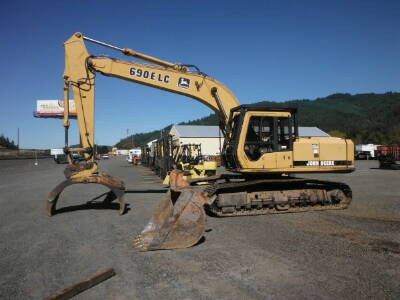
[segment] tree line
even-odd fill
[[[0,148],[3,148],[1,147],[8,149],[17,150],[18,148],[18,146],[13,142],[15,141],[11,140],[7,137],[6,138],[3,134],[1,135],[0,136]]]
[[[390,92],[380,94],[370,93],[353,95],[346,93],[337,93],[325,97],[312,100],[306,99],[300,99],[283,102],[263,101],[254,104],[273,107],[288,107],[297,108],[298,114],[299,126],[315,126],[323,130],[333,136],[352,139],[355,144],[400,144],[400,93]],[[123,138],[116,145],[116,147],[125,148],[132,148],[132,140],[136,141],[134,146],[140,146],[160,137],[161,132],[169,132],[171,125],[161,129],[146,133],[136,134],[132,137]],[[212,114],[203,118],[186,122],[179,123],[179,125],[218,125],[219,120],[216,114]]]

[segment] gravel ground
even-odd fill
[[[109,267],[113,267],[118,275],[78,295],[75,299],[368,299],[400,299],[400,171],[377,169],[377,161],[357,161],[357,172],[350,174],[331,174],[308,176],[346,182],[353,190],[353,202],[348,210],[229,218],[207,218],[209,231],[205,235],[205,241],[192,248],[169,251],[138,253],[131,248],[130,240],[144,228],[157,204],[163,197],[163,193],[126,193],[126,200],[130,209],[124,216],[118,216],[118,204],[106,208],[99,205],[86,206],[85,202],[106,192],[105,187],[94,185],[77,185],[69,187],[62,195],[58,205],[61,212],[52,217],[45,216],[45,201],[50,190],[63,179],[63,165],[57,165],[50,159],[41,159],[36,167],[33,160],[0,161],[0,299],[40,299]],[[161,189],[161,180],[145,167],[133,167],[120,157],[100,162],[103,171],[122,178],[129,189]]]

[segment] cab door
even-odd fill
[[[292,154],[293,144],[293,137],[290,118],[290,113],[286,112],[258,112],[248,112],[245,116],[242,129],[246,133],[241,135],[241,139],[238,148],[238,154],[243,168],[248,169],[269,169],[271,170],[287,168],[291,167],[293,160]]]
[[[275,153],[276,155],[276,167],[279,169],[287,168],[291,168],[293,164],[293,158],[292,151],[286,151],[284,152],[279,152]]]
[[[275,136],[276,164],[277,169],[290,168],[293,166],[293,128],[290,119],[286,117],[278,117],[274,119]]]
[[[274,118],[271,116],[264,116],[256,115],[258,116],[253,116],[249,119],[248,126],[246,132],[246,138],[244,146],[244,151],[246,155],[247,160],[249,161],[249,165],[253,168],[272,169],[276,169],[276,156],[274,152]]]

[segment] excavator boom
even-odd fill
[[[65,81],[73,87],[74,97],[79,100],[83,98],[89,103],[94,102],[94,87],[95,73],[100,73],[107,76],[115,77],[193,98],[208,106],[219,115],[224,124],[228,121],[229,114],[232,108],[237,107],[240,103],[229,89],[221,83],[199,71],[193,72],[189,70],[189,66],[170,63],[135,51],[127,48],[120,48],[113,46],[85,37],[81,33],[77,33],[65,42],[66,60],[66,65],[64,75]],[[110,47],[116,50],[120,51],[126,55],[138,58],[153,64],[148,64],[131,61],[127,61],[115,59],[103,56],[90,56],[84,43],[85,39],[92,42]],[[74,86],[80,86],[80,89],[74,89]],[[86,123],[91,123],[91,119]],[[75,106],[79,106],[78,102]]]

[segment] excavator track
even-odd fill
[[[285,213],[328,210],[346,209],[349,205],[352,199],[352,192],[349,186],[343,183],[291,177],[282,179],[265,179],[251,180],[235,182],[215,183],[208,185],[204,188],[203,193],[206,193],[211,203],[206,209],[212,214],[221,217]]]

